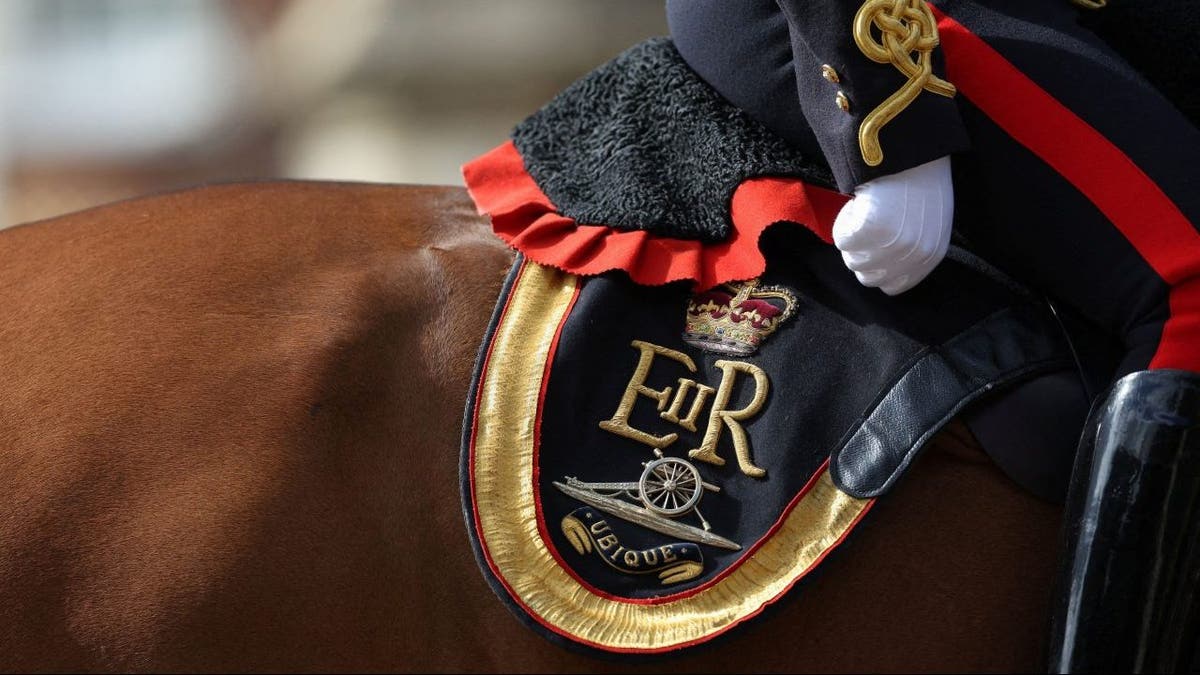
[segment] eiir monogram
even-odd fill
[[[718,360],[713,364],[721,371],[721,381],[716,389],[684,377],[678,378],[678,386],[672,399],[672,386],[657,390],[645,384],[655,357],[665,357],[683,365],[690,373],[698,372],[694,361],[682,352],[639,340],[632,340],[632,346],[640,352],[638,362],[612,417],[599,423],[600,428],[660,450],[674,443],[678,438],[677,432],[659,436],[631,427],[629,419],[639,395],[655,401],[660,417],[689,431],[697,431],[696,422],[709,399],[713,399],[704,436],[699,447],[689,450],[688,457],[716,465],[724,465],[726,460],[717,454],[717,447],[722,431],[728,427],[740,470],[749,477],[762,478],[767,474],[765,470],[753,464],[751,459],[749,438],[741,423],[757,414],[764,404],[769,390],[769,381],[765,372],[757,366],[746,362]],[[753,380],[755,389],[751,402],[741,409],[729,410],[728,406],[739,374],[749,375]],[[688,396],[694,390],[695,394],[685,416],[681,418]]]

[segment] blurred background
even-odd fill
[[[460,164],[504,141],[510,128],[573,80],[639,40],[667,33],[662,0],[0,0],[0,228],[124,198],[206,183],[275,178],[458,184]]]

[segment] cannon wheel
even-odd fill
[[[639,497],[648,509],[664,516],[677,516],[692,510],[700,499],[703,489],[701,477],[696,467],[689,462],[678,458],[668,457],[655,460],[647,464],[638,483]]]

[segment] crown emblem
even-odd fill
[[[796,295],[788,289],[777,286],[759,286],[759,279],[727,284],[693,295],[688,304],[683,341],[705,351],[740,356],[753,354],[765,339],[794,314],[797,302]]]

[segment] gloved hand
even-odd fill
[[[843,207],[836,218],[832,232],[835,245],[842,251],[844,262],[864,286],[880,288],[887,295],[896,295],[913,287],[928,275],[945,256],[951,236],[953,216],[953,191],[950,160],[947,156],[910,169],[869,181],[856,188],[854,198]]]

